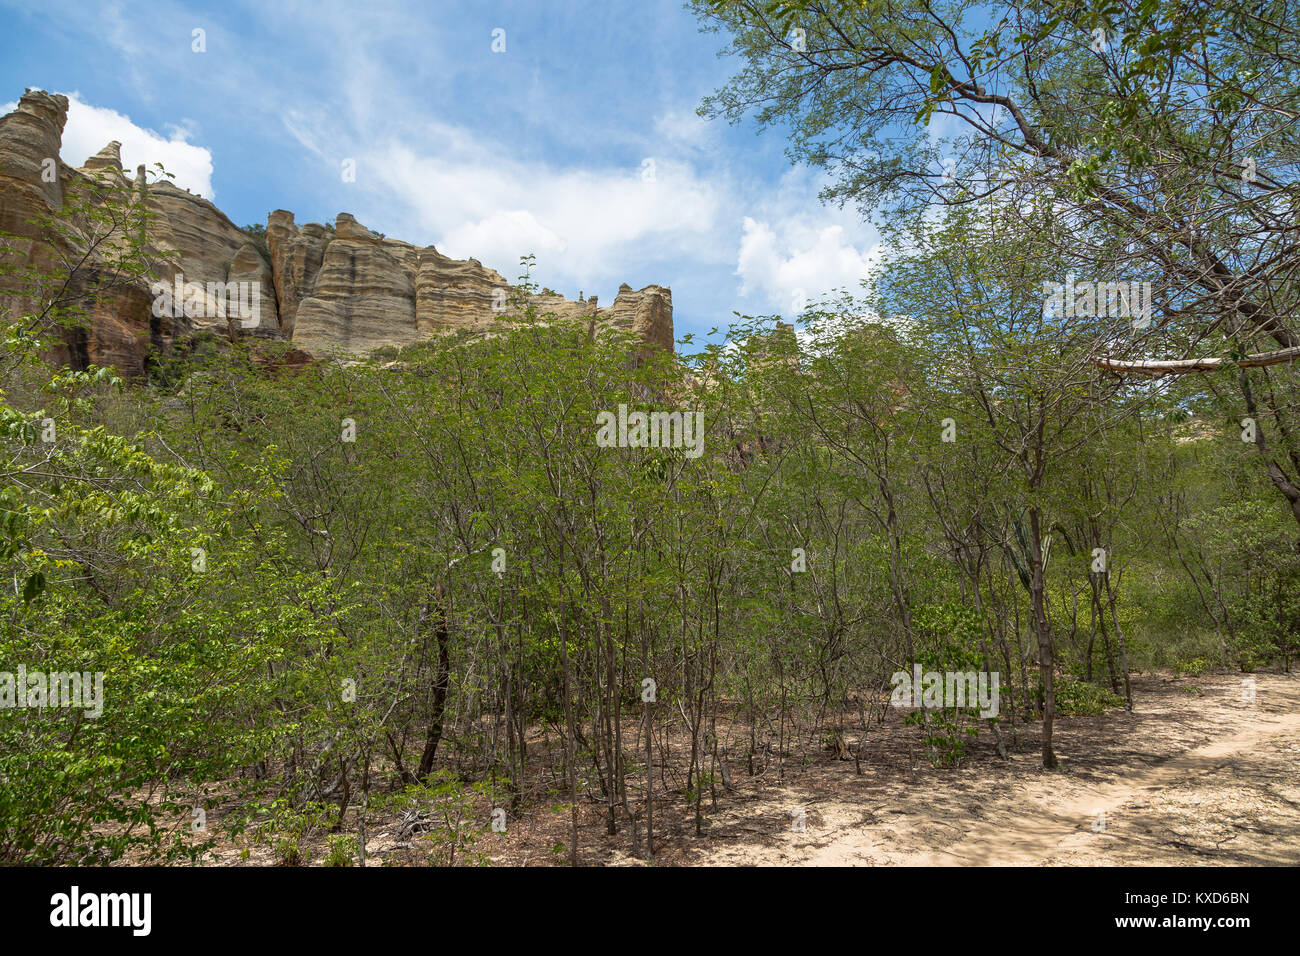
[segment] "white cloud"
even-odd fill
[[[690,164],[666,158],[655,158],[653,178],[644,177],[641,163],[628,167],[555,167],[542,162],[518,160],[473,138],[462,128],[435,132],[435,143],[423,148],[395,142],[382,151],[358,158],[357,179],[370,208],[390,221],[397,219],[406,239],[434,242],[443,253],[459,258],[473,257],[508,274],[524,254],[536,253],[542,274],[590,290],[651,260],[683,254],[723,262],[716,239],[725,187],[700,177]]]
[[[814,226],[796,222],[784,224],[779,232],[765,221],[745,217],[736,270],[742,281],[740,294],[747,297],[758,295],[785,314],[801,311],[801,304],[843,287],[857,293],[861,282],[869,274],[877,255],[878,246],[863,250],[849,241],[841,224]]]
[[[568,245],[563,238],[539,222],[531,211],[524,209],[495,212],[483,219],[458,226],[446,235],[442,243],[446,254],[461,258],[471,257],[494,264],[498,268],[512,266],[517,263],[522,249],[536,254],[540,260],[555,263],[557,257],[566,251]],[[464,250],[476,250],[467,255]]]
[[[638,275],[645,264],[687,260],[695,270],[735,262],[740,294],[786,314],[797,311],[797,296],[812,300],[841,287],[857,292],[877,256],[877,234],[850,211],[827,208],[816,197],[823,180],[809,170],[789,170],[772,189],[737,182],[726,170],[702,172],[687,143],[699,142],[700,129],[689,113],[661,115],[651,178],[640,160],[623,167],[557,166],[512,155],[509,150],[460,126],[423,123],[415,135],[392,136],[364,148],[357,160],[356,198],[343,203],[364,222],[374,217],[388,233],[419,243],[433,242],[446,255],[475,258],[511,277],[521,256],[532,253],[546,282],[573,296],[578,289],[607,293],[614,282],[668,281],[662,274]],[[333,166],[341,158],[328,153],[323,144],[357,140],[331,134],[329,117],[296,113],[284,119],[291,136]],[[748,212],[738,223],[730,210]]]
[[[71,166],[79,167],[111,141],[120,141],[123,167],[132,177],[137,166],[143,163],[152,171],[155,163],[161,162],[167,171],[174,174],[173,184],[214,200],[215,196],[211,181],[213,168],[211,150],[188,143],[191,132],[182,126],[169,126],[166,135],[138,126],[127,117],[113,110],[90,105],[81,100],[78,93],[68,93],[69,108],[60,151],[63,161]]]
[[[774,187],[755,195],[746,206],[733,273],[741,279],[737,294],[749,300],[753,309],[769,309],[789,317],[802,311],[804,306],[842,288],[856,294],[882,254],[877,230],[856,215],[855,210],[823,205],[816,196],[827,183],[824,173],[805,167],[796,167],[785,172]]]

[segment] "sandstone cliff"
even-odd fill
[[[375,234],[345,212],[331,225],[308,223],[298,227],[291,212],[276,210],[269,215],[263,241],[238,227],[210,201],[164,181],[149,183],[143,165],[130,177],[122,168],[119,143],[111,143],[77,169],[58,158],[68,104],[65,97],[28,89],[14,111],[0,119],[0,233],[0,261],[10,268],[48,272],[60,256],[81,254],[76,227],[64,238],[28,221],[42,215],[63,219],[68,189],[99,181],[130,192],[150,210],[146,247],[152,275],[127,284],[100,275],[103,258],[92,252],[73,289],[88,320],[79,328],[66,328],[55,358],[73,366],[113,365],[131,376],[145,373],[149,354],[165,351],[182,339],[204,329],[290,341],[313,357],[360,356],[382,346],[404,346],[449,330],[489,331],[510,285],[501,274],[473,259],[455,261],[431,246],[419,247]],[[653,284],[636,292],[624,284],[609,307],[550,294],[533,297],[540,310],[564,318],[579,318],[631,332],[648,346],[673,349],[671,291]],[[152,279],[170,285],[179,277],[202,286],[200,308],[156,317]],[[256,326],[220,309],[209,297],[212,284],[242,283],[257,292]],[[0,294],[0,310],[10,318],[33,308],[33,298]]]

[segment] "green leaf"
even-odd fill
[[[29,603],[45,589],[46,581],[43,572],[39,571],[34,571],[27,579],[24,585],[22,593],[24,603]]]
[[[938,63],[933,69],[930,78],[930,89],[933,94],[939,94],[944,85],[944,67],[942,63]]]

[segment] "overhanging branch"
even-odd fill
[[[1218,357],[1172,360],[1119,360],[1106,357],[1092,357],[1091,363],[1104,370],[1120,374],[1158,376],[1213,371],[1231,367],[1245,368],[1271,366],[1293,362],[1300,358],[1300,346],[1273,351],[1253,354],[1237,359]]]

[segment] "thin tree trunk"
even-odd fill
[[[1044,573],[1041,540],[1041,523],[1039,509],[1035,506],[1030,508],[1031,582],[1032,621],[1038,644],[1040,671],[1043,683],[1044,696],[1043,713],[1043,743],[1042,747],[1043,765],[1045,769],[1053,769],[1058,765],[1052,744],[1053,727],[1055,712],[1054,659],[1050,627],[1046,614],[1044,596]]]
[[[653,733],[651,706],[647,700],[644,704],[645,731],[646,739],[646,813],[647,827],[646,856],[647,860],[653,859]]]
[[[566,729],[565,737],[566,771],[571,801],[571,832],[570,865],[575,868],[578,864],[578,802],[573,734],[573,719],[571,685],[571,672],[568,651],[568,625],[567,616],[563,616],[560,626],[560,641],[563,676],[563,688]]]
[[[432,710],[424,748],[417,772],[418,779],[423,783],[431,773],[444,727],[445,710],[449,687],[450,664],[449,657],[449,629],[446,610],[443,600],[443,587],[439,585],[434,599],[435,623],[435,638],[438,650],[438,661],[433,688]]]
[[[1109,571],[1107,571],[1105,578],[1106,591],[1121,658],[1120,663],[1123,679],[1126,710],[1131,712],[1133,708],[1133,702],[1129,677],[1129,670],[1127,662],[1126,643],[1118,618],[1116,609],[1117,597],[1115,590],[1111,587]]]

